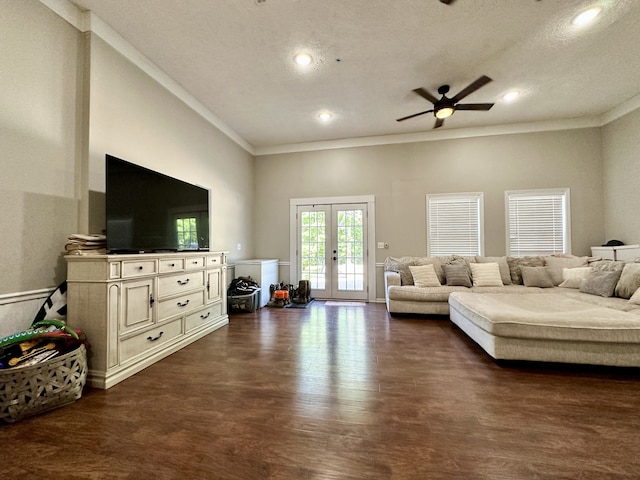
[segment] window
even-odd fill
[[[427,195],[427,256],[450,255],[454,254],[470,256],[484,254],[483,211],[483,193],[463,193],[459,194],[441,194]]]
[[[506,209],[507,255],[517,257],[571,253],[570,224],[570,201],[569,188],[563,189],[513,191],[505,192]]]
[[[176,230],[178,242],[178,249],[182,250],[185,249],[198,249],[198,243],[197,220],[195,217],[176,218]]]

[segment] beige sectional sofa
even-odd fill
[[[418,257],[388,258],[384,265],[387,309],[392,314],[450,315],[450,319],[494,358],[640,367],[640,262],[621,262],[570,256],[528,257],[520,259],[501,257]],[[471,277],[471,287],[448,285],[447,270],[451,264],[464,265]],[[474,281],[472,272],[490,268],[472,265],[493,263],[493,280]],[[496,269],[500,271],[503,286],[497,286]]]

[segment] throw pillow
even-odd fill
[[[414,265],[418,266],[431,264],[434,268],[436,274],[441,285],[442,284],[446,283],[446,278],[443,271],[442,266],[443,263],[447,263],[445,258],[445,261],[443,261],[442,257],[420,257],[416,259]]]
[[[507,257],[511,278],[513,284],[522,285],[523,283],[520,267],[523,266],[540,267],[544,267],[544,260],[542,257],[527,256],[523,257]]]
[[[631,297],[629,300],[629,303],[640,305],[640,287]]]
[[[469,273],[469,269],[466,264],[444,264],[443,267],[445,273],[446,279],[446,284],[453,286],[461,286],[470,287],[472,286],[471,279]]]
[[[615,295],[619,297],[629,299],[640,287],[640,263],[626,263],[623,269],[615,290]]]
[[[569,288],[579,289],[581,287],[584,280],[594,269],[591,267],[579,267],[575,268],[563,268],[563,282],[559,284],[560,287]]]
[[[528,287],[534,287],[547,288],[554,287],[553,281],[547,267],[536,267],[522,266],[520,267],[524,285]]]
[[[391,271],[399,273],[401,278],[401,285],[413,285],[413,278],[411,273],[409,269],[409,266],[414,264],[414,262],[396,258],[392,257],[388,257],[385,260],[385,271]]]
[[[596,261],[590,264],[595,270],[606,271],[622,271],[626,263],[622,261],[604,260]]]
[[[512,284],[509,266],[507,261],[507,257],[490,257],[476,256],[476,263],[498,263],[499,268],[502,281],[503,285],[510,285]]]
[[[428,265],[414,266],[409,266],[409,268],[413,277],[413,282],[416,287],[435,287],[442,286],[436,274],[435,269],[433,264],[426,264]]]
[[[485,286],[489,287],[494,286],[502,286],[504,285],[502,280],[498,263],[470,263],[470,266],[472,274],[473,286]]]
[[[588,262],[588,257],[579,257],[571,255],[551,255],[544,257],[545,264],[548,268],[550,274],[555,286],[563,282],[563,269],[566,268],[586,267]]]
[[[585,278],[579,292],[606,297],[610,297],[614,295],[616,285],[621,275],[621,270],[614,271],[594,270]]]

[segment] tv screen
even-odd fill
[[[208,250],[209,246],[209,190],[106,154],[106,228],[107,248],[110,253],[129,253]]]

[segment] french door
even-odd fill
[[[349,204],[298,205],[296,213],[297,235],[296,262],[298,266],[298,279],[310,281],[311,295],[316,298],[324,298],[358,300],[368,300],[368,282],[367,203],[362,203]]]

